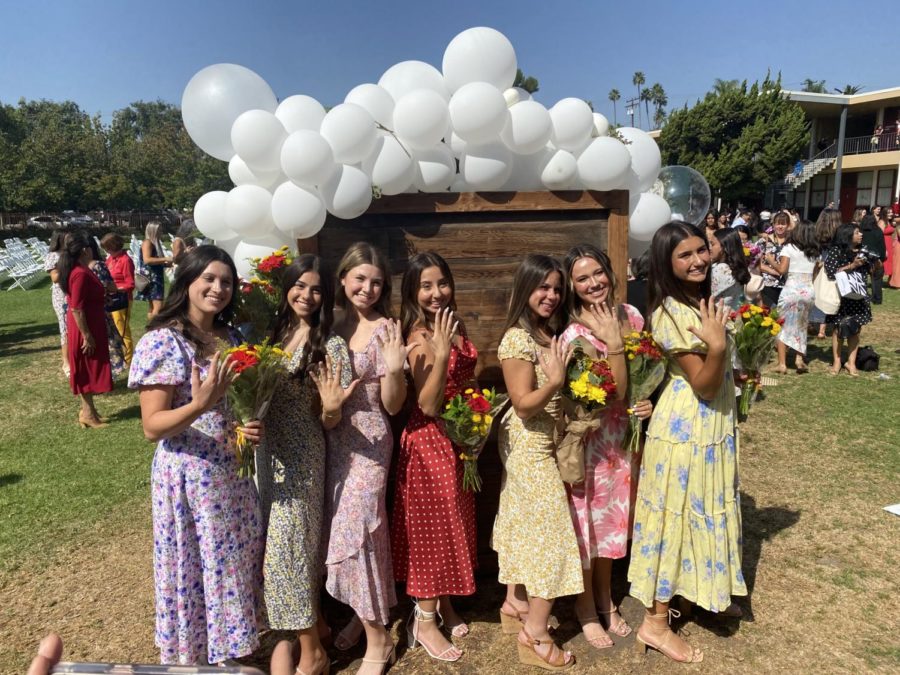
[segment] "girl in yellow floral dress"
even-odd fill
[[[668,376],[649,425],[640,474],[629,575],[631,593],[647,607],[645,619],[637,633],[638,647],[656,649],[677,662],[698,662],[704,657],[701,651],[688,645],[668,628],[669,604],[675,594],[714,613],[728,610],[732,597],[748,594],[741,570],[741,521],[738,491],[734,382],[731,368],[733,344],[726,332],[727,313],[721,304],[710,303],[710,256],[703,233],[693,225],[674,221],[658,229],[651,244],[648,309],[653,335],[669,359]]]
[[[548,632],[547,624],[554,598],[583,592],[581,563],[575,531],[570,517],[565,489],[555,461],[553,434],[559,415],[559,392],[565,380],[566,351],[556,337],[565,295],[564,272],[559,262],[545,255],[528,255],[516,273],[504,335],[497,351],[512,406],[500,422],[499,450],[504,469],[498,512],[491,544],[498,554],[499,581],[509,586],[501,612],[501,624],[505,632],[518,634],[519,661],[553,671],[566,668],[574,664],[574,656],[557,648]]]

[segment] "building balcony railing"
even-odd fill
[[[900,134],[894,132],[862,136],[845,138],[844,144],[843,155],[849,155],[881,152],[896,151],[900,150]],[[831,157],[836,157],[837,144],[836,143],[827,149]]]

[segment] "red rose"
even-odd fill
[[[490,403],[482,396],[468,398],[467,404],[473,412],[480,413],[485,413],[490,411],[491,407]]]

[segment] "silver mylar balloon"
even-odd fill
[[[660,170],[658,177],[650,191],[662,197],[670,206],[673,220],[681,220],[697,225],[702,222],[709,208],[711,200],[711,195],[708,183],[702,174],[690,167],[676,165],[664,167]]]

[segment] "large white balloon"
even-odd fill
[[[228,172],[232,181],[236,186],[248,184],[261,186],[267,189],[281,182],[281,171],[277,170],[270,170],[266,171],[252,168],[248,166],[240,156],[236,155],[229,162]]]
[[[181,105],[183,122],[190,137],[205,153],[224,161],[229,161],[235,153],[231,138],[231,130],[235,120],[243,113],[249,110],[258,109],[274,112],[278,104],[274,93],[265,80],[251,70],[239,65],[223,63],[206,67],[193,76],[184,90]]]
[[[229,229],[245,238],[254,238],[266,236],[275,228],[271,215],[271,192],[261,187],[253,185],[242,185],[234,188],[229,192],[225,206],[225,225]]]
[[[507,105],[500,90],[490,84],[483,82],[472,82],[463,85],[456,90],[449,102],[449,112],[453,130],[457,135],[468,143],[483,144],[496,140],[506,124],[509,117]]]
[[[198,229],[205,237],[217,240],[226,240],[235,237],[236,233],[228,228],[225,222],[226,205],[228,192],[222,191],[211,191],[201,196],[195,204],[193,212],[193,219]]]
[[[451,132],[447,143],[455,157],[460,158],[465,151],[466,146],[466,142],[453,132]]]
[[[663,198],[658,195],[650,193],[641,193],[637,199],[632,199],[629,217],[629,238],[641,241],[650,241],[657,230],[671,219],[671,211],[669,206]]]
[[[370,83],[366,83],[354,87],[347,95],[344,102],[358,105],[367,111],[378,124],[393,131],[393,113],[395,102],[390,93],[381,86]]]
[[[456,161],[450,148],[445,143],[440,143],[432,148],[413,152],[414,166],[415,170],[413,184],[417,189],[426,192],[441,192],[446,191],[453,181],[456,174]]]
[[[624,187],[624,182],[631,164],[631,156],[623,143],[609,136],[595,138],[590,144],[579,156],[577,160],[579,178],[587,188],[598,190],[610,190]]]
[[[319,131],[322,121],[326,114],[324,106],[314,98],[306,95],[294,95],[285,99],[279,104],[275,114],[282,123],[289,134],[302,129],[315,131]]]
[[[337,169],[330,144],[316,131],[303,129],[294,132],[288,136],[282,147],[280,156],[282,169],[287,177],[296,182],[303,185],[314,186],[319,185],[326,181]]]
[[[594,123],[592,112],[586,102],[578,98],[565,98],[556,103],[549,111],[553,126],[551,141],[555,147],[573,152],[582,148],[591,135]]]
[[[271,254],[285,244],[291,244],[283,234],[274,233],[266,236],[250,239],[244,239],[239,241],[234,248],[233,258],[240,278],[249,279],[252,275],[251,258],[263,258]]]
[[[517,70],[517,61],[515,51],[510,41],[500,32],[488,27],[474,27],[461,32],[452,39],[445,50],[442,63],[442,70],[447,87],[452,94],[466,84],[477,81],[489,83],[501,91],[512,86]]]
[[[431,89],[419,89],[410,92],[398,99],[394,111],[394,130],[400,138],[414,150],[430,148],[439,143],[446,133],[449,121],[449,114],[446,101]]]
[[[533,100],[533,96],[525,89],[518,87],[511,87],[503,91],[503,95],[509,108],[520,102]]]
[[[237,153],[251,168],[263,171],[280,170],[280,157],[281,147],[287,135],[283,125],[273,113],[262,110],[252,110],[241,114],[235,121],[232,127],[231,134],[232,143]]]
[[[481,145],[468,144],[461,160],[460,167],[460,173],[467,184],[476,190],[496,190],[502,187],[511,174],[513,157],[511,151],[499,141]]]
[[[595,112],[592,114],[593,120],[593,126],[592,137],[598,137],[607,136],[609,129],[609,122],[607,118],[601,114]]]
[[[648,191],[653,185],[660,171],[661,165],[661,156],[659,148],[655,140],[642,130],[631,127],[622,127],[617,130],[620,135],[629,142],[626,147],[632,158],[631,167],[633,181],[636,185],[638,193]]]
[[[415,167],[411,151],[402,145],[397,138],[389,134],[384,134],[379,137],[372,153],[362,163],[360,168],[371,177],[372,183],[379,188],[384,195],[394,195],[404,192],[412,184],[415,173]]]
[[[577,161],[573,154],[565,150],[557,150],[552,152],[546,157],[541,173],[541,182],[548,190],[563,190],[570,187],[577,177],[578,173]]]
[[[413,60],[398,63],[390,67],[379,79],[378,85],[384,88],[392,97],[395,102],[399,102],[402,97],[409,93],[418,89],[429,89],[440,95],[446,103],[449,99],[449,94],[443,76],[436,68],[425,62]]]
[[[550,138],[552,131],[552,122],[548,111],[544,106],[534,100],[526,100],[512,106],[509,110],[509,119],[501,134],[501,138],[505,145],[517,154],[528,155],[543,150]]]
[[[341,165],[332,177],[321,186],[320,190],[328,211],[336,217],[344,219],[352,219],[360,216],[367,210],[372,200],[372,184],[368,175],[361,170],[351,165]]]
[[[324,224],[327,214],[324,201],[315,189],[298,186],[287,180],[277,188],[273,194],[271,204],[272,217],[276,228],[283,233],[293,238],[306,238],[317,234]]]
[[[512,173],[503,187],[504,190],[527,191],[539,191],[545,189],[541,179],[541,174],[548,157],[553,151],[543,147],[541,151],[528,155],[514,155]]]
[[[334,154],[334,160],[340,163],[353,164],[361,161],[370,154],[375,144],[377,137],[375,122],[371,115],[363,108],[353,103],[344,103],[336,106],[327,113],[321,125],[320,133],[330,145]]]

